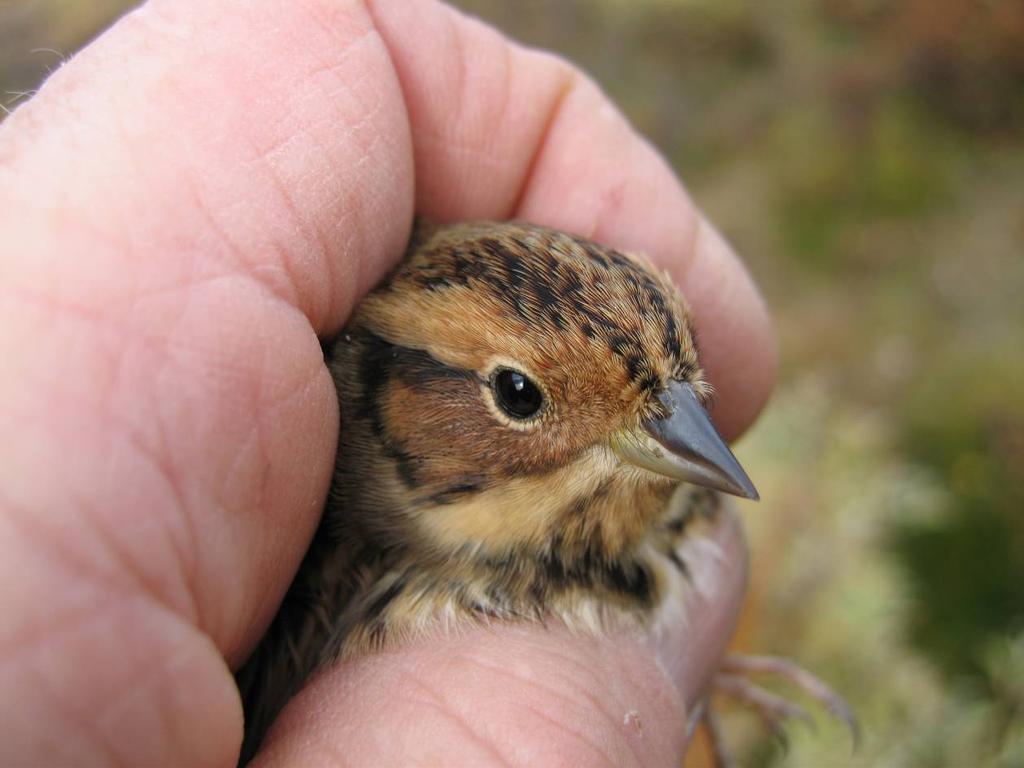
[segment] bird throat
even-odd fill
[[[440,504],[410,509],[425,546],[447,553],[470,552],[492,559],[510,553],[540,557],[555,555],[567,561],[593,556],[608,562],[631,555],[663,511],[675,485],[649,472],[622,465],[611,451],[601,445],[585,452],[567,465],[542,474],[510,479],[496,486]]]

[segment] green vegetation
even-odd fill
[[[843,730],[822,720],[817,734],[795,725],[788,753],[766,740],[751,718],[738,714],[726,724],[747,766],[1024,766],[1024,196],[1024,4],[960,0],[796,0],[784,4],[726,0],[460,0],[456,3],[530,44],[559,51],[588,70],[675,165],[696,199],[745,257],[764,288],[779,323],[784,363],[777,398],[739,450],[765,500],[744,507],[753,549],[752,593],[741,640],[744,649],[788,654],[820,673],[846,694],[863,722],[864,744],[852,755]],[[106,21],[119,4],[41,0],[19,15],[0,6],[0,84],[5,92],[31,89],[56,58],[32,48],[72,50]]]

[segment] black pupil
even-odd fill
[[[494,381],[498,404],[509,415],[516,418],[527,418],[535,414],[540,408],[542,404],[542,396],[540,390],[524,375],[516,371],[504,369],[498,372]]]

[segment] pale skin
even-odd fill
[[[357,301],[401,255],[414,210],[442,220],[521,218],[650,255],[680,283],[694,310],[707,370],[719,394],[713,416],[726,437],[746,429],[768,396],[776,369],[774,339],[763,303],[739,260],[701,215],[666,164],[587,78],[559,58],[517,47],[494,30],[433,0],[267,2],[154,0],[120,22],[71,61],[0,127],[0,577],[0,739],[7,764],[233,765],[242,736],[241,708],[232,676],[268,623],[310,540],[327,490],[338,429],[335,395],[317,340],[338,330]],[[745,556],[737,523],[728,517],[713,534],[722,555],[690,553],[706,587],[688,606],[689,619],[654,642],[623,632],[604,639],[577,637],[558,627],[492,627],[429,640],[332,669],[291,702],[257,758],[264,765],[512,764],[670,765],[684,753],[687,715],[707,683],[732,631],[744,588]]]

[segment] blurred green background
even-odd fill
[[[764,736],[753,717],[737,711],[725,725],[743,766],[1024,766],[1024,3],[1017,0],[794,0],[774,4],[719,0],[457,0],[457,4],[529,44],[558,51],[588,70],[673,163],[698,202],[744,255],[767,295],[780,329],[783,363],[778,391],[765,416],[737,449],[764,496],[761,504],[744,506],[753,552],[752,589],[737,643],[744,649],[792,656],[825,677],[847,696],[863,723],[863,743],[854,753],[842,728],[819,718],[817,731],[793,725],[788,752]],[[121,0],[0,0],[0,101],[10,110],[53,69],[128,6]],[[698,747],[689,763],[700,766],[707,759]]]

